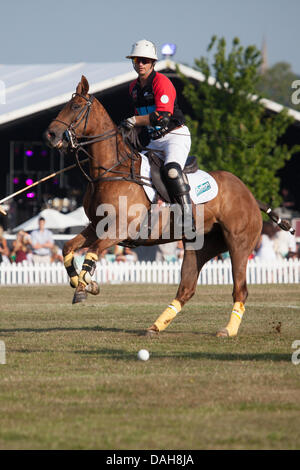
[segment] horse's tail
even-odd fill
[[[293,235],[295,234],[295,230],[290,224],[287,220],[283,220],[279,217],[277,213],[272,210],[268,205],[261,202],[257,200],[257,203],[261,211],[262,211],[268,215],[270,219],[274,222],[282,229],[286,231],[288,231]]]

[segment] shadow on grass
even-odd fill
[[[150,358],[155,359],[188,359],[203,360],[226,361],[259,361],[282,362],[291,362],[291,354],[273,353],[265,353],[245,354],[235,353],[237,354],[229,353],[220,353],[198,352],[175,352],[171,354],[150,353]],[[126,360],[134,358],[136,359],[136,353],[130,353],[123,350],[102,348],[103,349],[87,350],[76,350],[74,354],[91,355],[98,355],[100,356],[118,360]]]
[[[232,362],[236,361],[245,362],[254,362],[258,361],[265,362],[287,362],[291,363],[291,354],[273,353],[249,354],[218,353],[200,352],[182,352],[180,353],[166,354],[150,353],[150,359],[154,360],[158,359],[159,360],[169,359],[208,360],[224,362]],[[68,351],[79,355],[88,356],[98,356],[104,358],[116,360],[120,361],[137,360],[137,352],[130,352],[118,349],[111,349],[103,348],[101,349]],[[11,352],[24,353],[22,354],[35,353],[50,353],[56,351],[41,349],[30,349],[27,348],[23,349],[12,349]]]
[[[125,351],[120,349],[112,349],[102,348],[104,349],[86,350],[78,350],[74,351],[75,354],[86,355],[95,355],[100,356],[111,359],[124,360],[133,359],[137,359],[137,353]]]
[[[21,332],[30,333],[30,332],[35,333],[47,333],[53,331],[95,331],[104,332],[125,333],[136,334],[140,335],[142,330],[132,330],[117,328],[107,328],[96,326],[93,327],[59,327],[37,328],[11,328],[6,329],[4,328],[0,328],[0,334],[11,333],[17,333]]]
[[[46,333],[58,331],[95,331],[104,332],[121,333],[134,334],[138,336],[145,336],[146,328],[136,329],[127,329],[111,327],[103,327],[99,326],[89,327],[59,327],[35,328],[31,327],[19,328],[0,328],[0,334],[25,333]],[[215,333],[199,331],[187,331],[169,330],[167,334],[171,336],[186,335],[195,335],[215,337],[216,335]],[[155,340],[163,338],[163,336],[158,335],[147,339],[151,340]]]

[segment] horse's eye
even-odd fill
[[[73,104],[72,105],[72,110],[76,110],[80,108],[80,105],[75,103]]]

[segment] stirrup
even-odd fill
[[[181,208],[182,214],[182,218],[183,222],[182,227],[184,228],[186,227],[196,233],[196,226],[193,214],[192,207],[192,202],[188,193],[185,195],[177,197],[179,203]]]

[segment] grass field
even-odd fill
[[[300,449],[300,367],[291,363],[292,343],[300,338],[300,304],[299,285],[250,286],[246,312],[238,337],[227,339],[215,338],[215,332],[226,325],[231,309],[231,286],[198,287],[196,294],[165,332],[156,340],[138,335],[153,322],[175,295],[177,285],[103,285],[100,297],[88,297],[87,303],[71,306],[72,290],[67,287],[1,287],[0,318],[0,338],[6,345],[6,364],[0,366],[0,449],[265,449]],[[136,355],[140,348],[149,349],[151,356],[148,362],[138,362]]]

